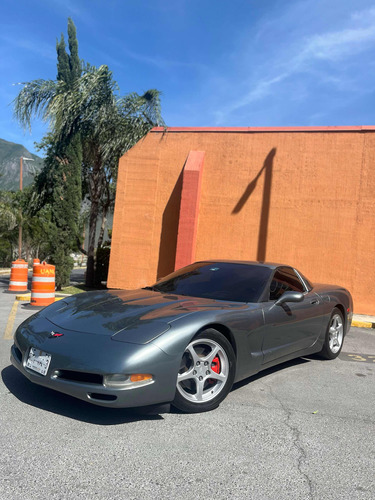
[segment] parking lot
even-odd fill
[[[10,365],[9,356],[12,334],[20,322],[33,312],[20,303],[15,306],[14,296],[4,293],[8,282],[0,278],[0,450],[0,499],[7,499],[116,499],[214,498],[219,499],[375,499],[375,439],[375,330],[351,327],[339,359],[325,362],[314,356],[296,360],[265,371],[236,385],[218,409],[210,413],[185,415],[169,409],[168,405],[154,409],[120,410],[101,408],[32,384]]]

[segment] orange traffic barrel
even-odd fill
[[[28,283],[28,265],[26,261],[22,259],[18,259],[12,262],[11,273],[8,292],[26,292]]]
[[[55,301],[55,267],[44,262],[40,264],[36,263],[33,267],[33,272],[31,294],[31,300],[30,304],[33,306],[47,306]]]
[[[40,260],[38,258],[34,258],[36,259],[33,259],[33,265],[40,264]]]

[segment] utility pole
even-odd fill
[[[18,258],[21,259],[22,245],[22,212],[20,208],[20,213],[19,232],[18,253]],[[27,158],[21,156],[20,159],[20,191],[22,191],[23,187],[23,160],[34,161],[33,159]]]

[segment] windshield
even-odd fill
[[[165,293],[170,293],[195,297],[208,298],[220,300],[242,302],[257,302],[272,271],[268,268],[263,266],[232,263],[210,262],[200,262],[185,267],[167,276],[156,283],[151,289]]]

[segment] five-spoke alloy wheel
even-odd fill
[[[338,308],[334,308],[331,315],[326,334],[325,340],[322,351],[321,350],[321,355],[327,359],[332,359],[336,358],[339,354],[341,350],[343,344],[344,336],[344,322],[343,317],[341,312]]]
[[[235,355],[231,345],[224,335],[213,329],[207,329],[198,334],[187,346],[183,355],[177,379],[176,393],[173,405],[183,411],[191,413],[208,411],[216,408],[229,392],[233,383],[235,372]]]

